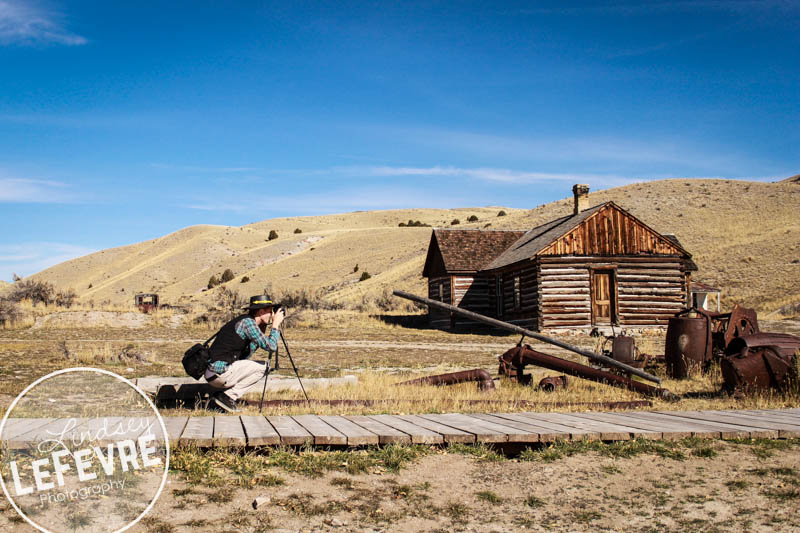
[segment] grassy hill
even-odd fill
[[[460,218],[462,228],[527,229],[572,211],[571,193],[565,186],[565,198],[527,211],[503,208],[509,215],[497,218],[499,207],[451,209],[419,209],[361,212],[321,216],[272,219],[240,227],[192,226],[158,239],[99,252],[49,268],[34,277],[50,281],[60,288],[74,288],[83,301],[128,305],[136,292],[158,292],[165,303],[208,302],[214,298],[214,291],[204,291],[210,277],[230,268],[236,277],[224,285],[245,295],[256,294],[267,284],[291,290],[299,289],[320,290],[329,300],[356,303],[365,295],[376,296],[393,287],[423,294],[425,285],[421,272],[432,228],[397,226],[410,219],[436,226],[449,226],[452,219]],[[612,200],[661,233],[675,233],[701,269],[694,277],[723,289],[723,307],[739,302],[763,311],[800,300],[800,183],[792,179],[771,183],[718,180],[675,180],[642,183],[590,193],[589,206]],[[478,216],[479,222],[465,223],[470,215]],[[268,240],[271,229],[278,233],[278,239]],[[358,281],[365,270],[372,278]]]

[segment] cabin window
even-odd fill
[[[514,305],[515,309],[519,310],[522,306],[521,295],[521,284],[519,276],[515,276],[513,280],[514,292]]]
[[[438,285],[438,300],[442,302],[444,302],[443,295],[443,283],[440,282]]]

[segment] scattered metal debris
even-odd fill
[[[151,293],[147,294],[141,293],[143,294],[136,294],[134,298],[135,304],[139,311],[146,314],[159,308],[159,298],[158,294]]]
[[[473,369],[464,371],[428,376],[399,383],[395,385],[433,385],[437,386],[450,385],[467,382],[478,382],[478,388],[482,391],[495,390],[495,385],[491,376],[485,369]]]
[[[584,356],[599,364],[614,367],[652,382],[661,384],[661,378],[648,373],[607,356],[599,354],[541,334],[510,323],[505,322],[438,301],[414,295],[403,291],[395,290],[393,295],[463,316],[467,318],[503,329],[521,334],[525,337],[529,337],[547,343],[557,346]]]
[[[656,397],[670,401],[678,401],[679,397],[665,389],[656,387],[609,372],[533,350],[529,345],[514,347],[499,357],[501,374],[508,368],[519,381],[524,374],[524,368],[527,364],[531,364],[577,377],[613,386],[632,390],[648,396]]]
[[[568,378],[564,375],[559,376],[551,376],[541,379],[538,385],[538,388],[543,391],[548,393],[553,392],[558,389],[566,388],[568,383]]]

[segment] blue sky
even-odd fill
[[[0,273],[0,279],[10,280],[13,271],[25,276],[58,262],[96,250],[151,239],[193,224],[240,225],[268,218],[373,209],[500,205],[527,209],[568,195],[573,182],[589,183],[595,189],[672,176],[775,180],[800,171],[800,1],[470,2],[81,2],[0,0]]]

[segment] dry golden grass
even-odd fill
[[[193,226],[155,240],[103,251],[53,267],[35,276],[54,283],[58,289],[74,288],[85,303],[129,306],[136,292],[159,292],[163,302],[174,304],[211,303],[215,298],[214,291],[204,291],[209,278],[230,268],[237,277],[225,285],[245,295],[258,293],[266,284],[291,290],[303,288],[322,291],[329,300],[356,306],[366,296],[374,298],[392,287],[422,293],[426,285],[421,273],[431,228],[399,228],[398,223],[411,219],[446,228],[454,217],[462,220],[460,228],[527,229],[570,212],[573,199],[565,187],[565,198],[530,210],[503,208],[509,216],[496,217],[499,207],[452,209],[419,209],[360,212],[322,216],[273,219],[241,227]],[[590,193],[590,206],[612,199],[661,233],[675,233],[700,266],[696,278],[721,288],[723,309],[739,303],[767,312],[800,299],[800,239],[800,184],[790,181],[771,183],[724,180],[690,180],[674,179],[636,184]],[[364,282],[357,281],[365,270],[373,277]],[[280,238],[268,241],[268,233],[276,229]],[[480,218],[477,223],[465,223],[472,213]],[[245,274],[251,281],[240,283]]]

